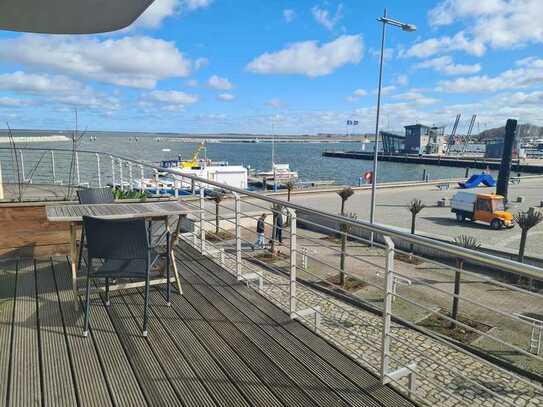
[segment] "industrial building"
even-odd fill
[[[385,153],[392,154],[402,153],[411,154],[442,154],[446,142],[444,132],[444,127],[427,126],[419,124],[405,126],[405,135],[385,131],[381,132],[383,143],[383,149]]]

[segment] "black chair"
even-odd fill
[[[80,204],[103,204],[114,203],[114,196],[111,188],[89,188],[87,189],[82,189],[77,191],[78,199]]]
[[[109,287],[110,279],[127,278],[145,280],[144,310],[143,325],[143,336],[147,336],[149,284],[152,264],[158,257],[149,244],[145,221],[144,218],[111,220],[102,219],[84,216],[83,223],[87,239],[87,269],[86,292],[86,303],[83,335],[87,336],[88,332],[90,301],[89,295],[91,278],[96,279],[105,279],[105,289],[106,305],[109,305]],[[166,275],[167,280],[166,293],[166,300],[170,305],[170,270],[167,266]],[[102,260],[101,264],[92,261],[98,259]]]

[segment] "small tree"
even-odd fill
[[[290,202],[291,198],[291,193],[295,186],[295,185],[294,181],[290,180],[286,182],[287,194],[287,201]]]
[[[219,226],[220,222],[220,218],[219,214],[220,210],[220,204],[223,200],[225,198],[225,194],[222,192],[216,191],[213,195],[213,199],[215,203],[215,233],[218,237],[220,228]]]
[[[411,234],[415,234],[416,224],[416,219],[417,215],[427,206],[419,199],[414,198],[408,205],[407,207],[408,209],[411,213]]]
[[[345,187],[345,188],[338,192],[338,194],[341,199],[341,210],[340,214],[343,216],[344,215],[345,205],[346,201],[355,193],[351,187]]]
[[[344,274],[345,266],[345,258],[346,250],[347,234],[350,229],[348,224],[343,223],[340,225],[341,237],[341,246],[340,269],[340,284],[343,288],[345,281],[345,272]],[[341,215],[345,217],[345,203],[354,193],[351,187],[347,187],[338,192],[339,197],[341,198]]]
[[[524,258],[526,243],[529,230],[537,225],[543,221],[543,213],[537,211],[533,208],[530,208],[527,212],[520,211],[514,215],[514,220],[518,225],[521,229],[521,238],[519,250],[518,261],[523,263]]]
[[[453,320],[457,320],[459,305],[460,288],[461,278],[461,273],[463,269],[464,259],[459,256],[456,260],[456,265],[454,285],[454,293],[451,316]],[[453,243],[458,246],[468,249],[475,250],[479,248],[481,244],[477,239],[471,236],[464,235],[460,235],[454,238]]]

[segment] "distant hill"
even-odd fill
[[[522,124],[517,127],[517,134],[521,139],[528,138],[543,138],[543,127],[538,126],[530,124]],[[498,128],[488,129],[481,132],[478,136],[480,141],[492,140],[499,139],[503,139],[505,132],[505,127]]]

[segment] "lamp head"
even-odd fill
[[[401,27],[402,30],[408,32],[412,32],[416,31],[416,26],[412,24],[402,24]]]

